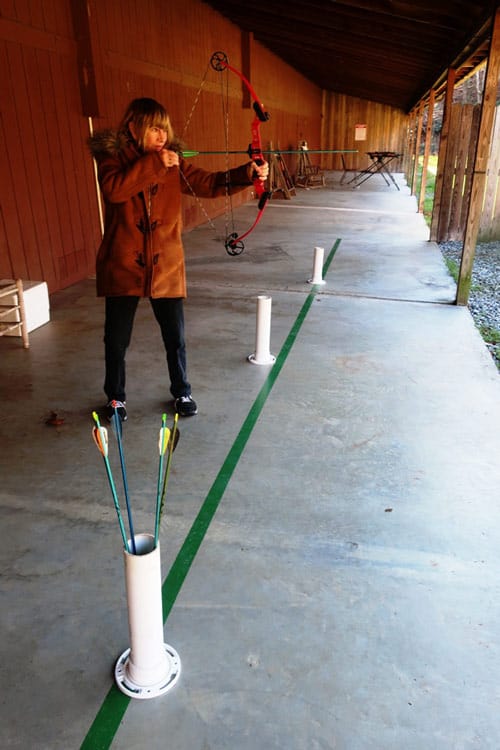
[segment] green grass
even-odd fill
[[[500,370],[500,330],[491,326],[483,325],[479,325],[478,329],[485,343],[486,344],[499,372]]]
[[[429,155],[426,181],[424,202],[423,207],[423,215],[428,227],[431,223],[433,206],[435,189],[438,155]],[[422,180],[423,160],[423,156],[420,156],[417,171],[416,188],[415,192],[418,197],[420,194],[420,188]]]
[[[496,346],[500,345],[500,330],[496,329],[496,328],[484,325],[480,325],[479,328],[482,337],[486,343]]]
[[[456,283],[458,283],[459,271],[459,264],[454,260],[448,258],[444,258],[449,273]]]
[[[444,258],[445,263],[449,273],[456,283],[458,282],[460,267],[458,262],[452,259],[448,258]],[[470,289],[471,292],[481,292],[482,286],[476,283],[472,283]]]

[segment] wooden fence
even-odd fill
[[[439,209],[437,241],[455,240],[460,241],[464,240],[472,180],[471,166],[473,162],[477,143],[480,114],[480,107],[476,105],[453,104],[450,117],[450,126],[444,171],[444,180],[440,206],[435,208]],[[500,239],[500,107],[497,109],[491,146],[481,219],[479,227],[478,241],[483,242]]]
[[[500,239],[500,105],[496,110],[493,136],[491,142],[491,149],[490,153],[482,216],[479,231],[479,240],[483,242]]]

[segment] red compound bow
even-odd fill
[[[254,89],[246,77],[238,70],[229,64],[227,56],[224,52],[218,51],[213,54],[210,61],[212,68],[220,73],[227,70],[236,74],[247,88],[253,101],[253,107],[255,115],[251,125],[252,140],[247,152],[251,159],[258,165],[263,164],[265,160],[263,155],[260,131],[261,123],[269,120],[270,116],[259,99]],[[266,190],[265,182],[255,174],[253,182],[258,201],[258,211],[257,216],[249,229],[240,234],[233,232],[226,237],[225,244],[226,251],[231,255],[240,255],[244,249],[243,241],[256,227],[262,217],[267,202],[271,196],[271,192]]]

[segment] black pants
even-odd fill
[[[105,328],[104,333],[105,355],[105,378],[104,389],[108,400],[126,401],[125,383],[126,377],[125,355],[131,339],[134,318],[140,297],[131,296],[120,296],[118,297],[107,297],[105,301]],[[166,352],[167,365],[170,378],[170,392],[174,398],[191,394],[191,386],[187,380],[186,365],[186,351],[185,347],[183,302],[181,298],[162,298],[154,299],[150,298],[150,302],[156,319],[159,325]]]

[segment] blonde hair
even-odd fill
[[[149,127],[158,127],[165,131],[167,135],[167,145],[174,143],[175,137],[168,113],[160,103],[151,98],[138,98],[130,102],[119,126],[119,132],[124,134],[128,137],[132,135],[129,129],[130,123],[133,123],[135,131],[135,139],[141,150],[144,150],[144,139],[146,132]]]

